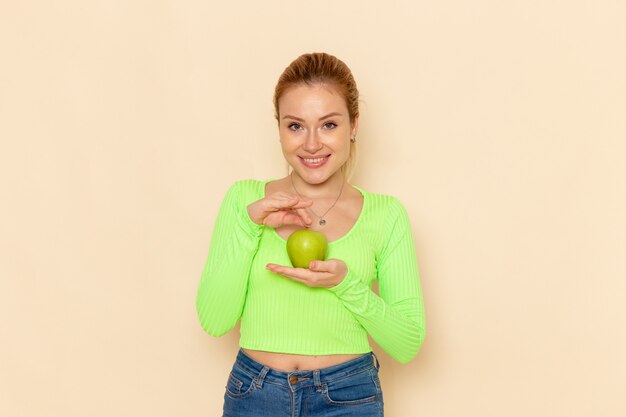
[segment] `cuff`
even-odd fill
[[[355,281],[354,275],[349,270],[348,273],[340,283],[333,287],[328,288],[328,290],[334,293],[339,297],[343,295],[353,286]]]
[[[239,224],[246,233],[252,237],[257,238],[262,234],[262,231],[265,226],[254,223],[250,217],[245,207],[239,218]]]

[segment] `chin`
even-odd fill
[[[295,171],[296,174],[304,181],[309,184],[314,185],[318,185],[324,183],[334,176],[339,170],[331,173],[315,173],[301,172]]]

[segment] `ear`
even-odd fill
[[[357,114],[351,124],[351,133],[350,137],[352,138],[356,137],[358,131],[359,117]]]

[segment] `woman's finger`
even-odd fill
[[[282,225],[295,225],[305,227],[309,227],[311,223],[310,219],[304,219],[294,211],[292,212],[286,212],[282,219]]]
[[[292,208],[293,206],[297,205],[299,200],[297,196],[292,198],[267,198],[265,201],[265,207],[266,211],[270,212],[283,210]]]
[[[316,260],[312,261],[309,266],[309,270],[316,273],[325,275],[329,277],[334,277],[338,279],[333,283],[337,284],[343,280],[348,273],[347,265],[341,260],[337,259],[329,259],[325,261]]]
[[[265,267],[269,270],[275,273],[283,276],[289,278],[305,283],[309,282],[312,277],[312,273],[308,269],[302,268],[294,268],[273,264],[269,264]]]
[[[305,208],[295,208],[294,210],[297,214],[297,215],[302,221],[304,226],[309,226],[312,224],[312,220],[308,212]]]
[[[282,195],[278,195],[267,199],[266,212],[272,213],[283,212],[284,214],[281,218],[281,225],[291,224],[307,227],[311,226],[312,220],[306,208],[312,205],[312,201],[301,199],[297,197],[291,197]]]
[[[306,200],[302,200],[297,197],[288,197],[284,198],[268,198],[266,201],[266,205],[267,211],[276,211],[288,209],[303,209],[310,206],[312,203],[312,201]]]
[[[310,287],[325,287],[327,288],[335,286],[342,281],[345,275],[340,276],[332,272],[315,271],[310,269],[300,268],[294,268],[273,264],[269,264],[265,267],[271,271],[282,276],[304,284]]]
[[[331,273],[332,272],[336,269],[335,267],[335,263],[331,261],[323,261],[315,260],[310,263],[309,268],[311,271],[320,272],[327,272]]]

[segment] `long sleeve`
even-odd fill
[[[213,230],[207,259],[201,276],[196,299],[196,309],[201,325],[205,331],[214,336],[221,336],[234,327],[241,315],[245,301],[251,263],[257,250],[263,226],[255,224],[248,216],[246,202],[254,185],[251,181],[239,181],[229,189],[221,205]]]
[[[386,237],[376,261],[377,274],[380,296],[376,295],[366,283],[350,271],[338,286],[330,288],[369,334],[388,354],[401,363],[407,363],[415,357],[423,342],[425,335],[425,317],[416,254],[409,220],[405,208],[394,198],[389,211]]]

